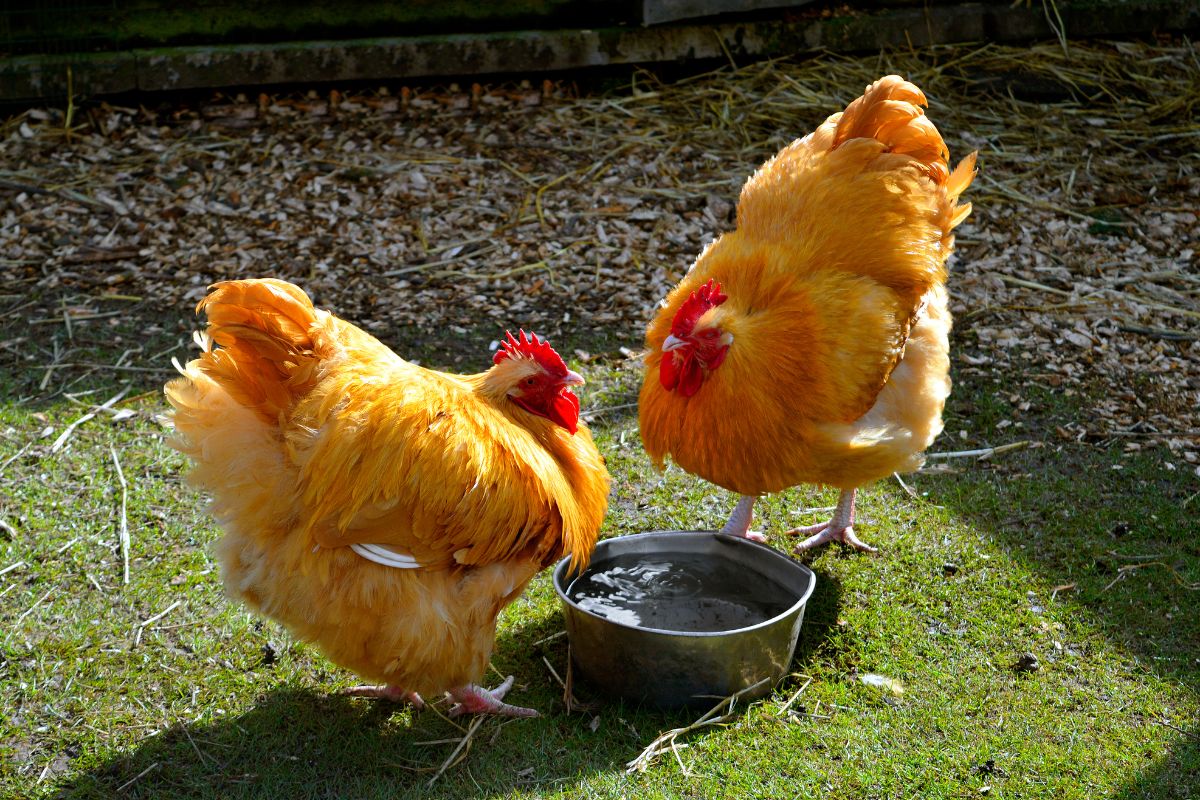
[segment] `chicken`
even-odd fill
[[[828,485],[842,490],[831,521],[789,532],[809,536],[796,548],[799,552],[833,540],[872,552],[853,531],[855,490],[871,480],[920,467],[923,451],[942,430],[941,413],[950,391],[948,341],[951,319],[947,304],[945,263],[953,248],[952,229],[969,216],[971,205],[956,202],[974,177],[974,152],[950,172],[946,144],[919,107],[927,103],[920,89],[894,75],[871,84],[860,98],[766,162],[744,185],[737,209],[737,228],[708,245],[648,326],[646,368],[639,401],[639,422],[645,449],[660,469],[668,455],[685,470],[742,495],[722,532],[764,539],[749,530],[756,497],[804,483]]]
[[[480,686],[493,646],[497,616],[541,570],[568,553],[577,568],[587,563],[606,509],[609,479],[604,463],[579,415],[579,401],[570,388],[583,382],[544,340],[508,334],[487,372],[459,377],[407,363],[365,331],[318,309],[301,289],[284,281],[265,279],[220,282],[198,306],[208,314],[207,335],[197,335],[204,352],[165,387],[176,432],[174,446],[196,462],[189,481],[212,495],[211,511],[225,531],[216,548],[227,593],[321,647],[330,660],[380,684],[356,687],[348,693],[422,703],[420,695],[448,691],[456,703],[452,711],[532,717],[536,712],[501,702],[513,679],[491,692]]]

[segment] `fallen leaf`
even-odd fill
[[[882,690],[895,696],[899,696],[903,695],[905,691],[905,687],[899,680],[882,675],[873,673],[860,675],[860,681],[866,685]]]

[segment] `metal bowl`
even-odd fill
[[[607,695],[666,708],[707,705],[767,679],[760,688],[745,697],[764,696],[789,669],[807,604],[817,578],[808,567],[769,547],[738,537],[703,531],[683,532],[670,531],[638,534],[603,540],[596,547],[586,574],[601,569],[617,555],[654,556],[681,554],[730,560],[745,570],[745,581],[773,584],[788,594],[779,598],[788,609],[771,618],[748,627],[710,632],[664,630],[616,622],[580,607],[566,592],[579,576],[569,574],[569,559],[562,560],[555,569],[552,580],[563,606],[574,665],[583,678]]]

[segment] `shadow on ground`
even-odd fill
[[[958,383],[948,409],[947,430],[955,430],[958,420],[968,421],[973,430],[991,430],[1000,419],[1013,416],[1013,410],[1004,399],[1018,390],[1046,415],[1024,415],[1025,431],[1006,438],[1040,440],[1045,446],[1012,453],[988,462],[971,462],[970,474],[921,477],[921,487],[954,515],[1000,544],[1044,579],[1042,585],[1063,587],[1057,602],[1073,603],[1087,618],[1087,623],[1139,662],[1141,669],[1200,693],[1200,613],[1200,527],[1196,521],[1198,484],[1190,466],[1162,447],[1131,454],[1123,451],[1126,441],[1102,437],[1081,441],[1061,437],[1055,425],[1086,419],[1080,408],[1051,394],[1012,389],[1020,383],[1015,375],[990,386]],[[1145,754],[1156,763],[1115,796],[1125,798],[1196,798],[1200,789],[1200,720],[1142,719],[1140,724],[1176,727],[1181,734],[1170,752]],[[1032,676],[1031,680],[1068,680],[1068,672],[1058,672],[1072,656],[1051,651],[1037,654],[1047,668]],[[1031,603],[1050,604],[1051,597],[1030,597]],[[1178,459],[1175,471],[1162,463]],[[1117,698],[1112,713],[1121,713]],[[936,449],[954,449],[943,442]]]
[[[541,669],[541,656],[560,667],[566,663],[567,647],[564,637],[549,644],[539,643],[547,630],[562,624],[557,612],[553,619],[533,621],[500,634],[496,650],[528,685],[514,693],[514,702],[533,704],[546,714],[537,720],[486,720],[476,734],[477,746],[466,761],[449,769],[431,789],[429,781],[463,732],[431,710],[419,713],[387,703],[354,699],[318,690],[281,687],[269,690],[246,712],[179,724],[145,740],[132,751],[102,760],[57,788],[56,798],[155,798],[180,796],[229,798],[342,797],[489,797],[538,786],[548,789],[598,772],[618,771],[662,730],[689,724],[700,715],[695,711],[662,711],[602,699],[583,683],[575,693],[586,708],[567,714],[563,706],[560,687]],[[800,669],[819,649],[836,620],[840,593],[838,583],[819,575],[802,632],[794,669]],[[589,723],[598,717],[602,722],[594,730]]]

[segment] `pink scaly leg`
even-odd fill
[[[501,701],[513,684],[513,676],[508,676],[501,685],[490,691],[478,686],[471,684],[451,689],[449,693],[456,703],[448,712],[450,717],[456,717],[466,713],[479,714],[492,714],[511,717],[539,717],[537,710],[506,704]]]
[[[743,495],[734,509],[729,519],[720,532],[725,535],[740,536],[753,541],[766,543],[766,535],[748,530],[753,518],[753,507],[757,499],[755,496]]]
[[[409,703],[418,710],[423,709],[425,705],[424,700],[415,692],[407,691],[399,687],[390,685],[358,685],[344,689],[340,693],[347,696],[365,697],[383,699],[399,703]]]
[[[842,490],[833,518],[829,522],[793,529],[787,535],[804,535],[809,537],[794,547],[795,554],[806,551],[831,541],[837,541],[859,550],[872,553],[877,552],[877,548],[868,545],[858,539],[853,529],[855,495],[857,490]]]

